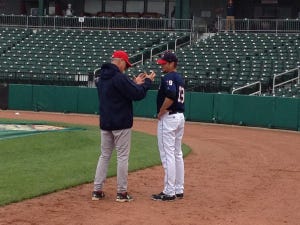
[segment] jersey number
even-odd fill
[[[178,102],[183,104],[184,102],[184,87],[180,86],[179,87],[179,91]]]

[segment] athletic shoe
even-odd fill
[[[156,200],[160,198],[164,195],[166,195],[162,192],[158,194],[153,194],[151,198],[154,200]]]
[[[158,194],[153,194],[152,196],[152,200],[165,201],[173,201],[177,198],[176,197],[175,195],[167,195],[162,192]]]
[[[176,194],[176,198],[181,199],[182,199],[184,198],[184,194],[182,193],[180,194]]]
[[[123,192],[125,193],[117,193],[116,201],[119,202],[129,202],[133,200],[133,199],[130,195],[129,196],[127,192]]]
[[[92,200],[99,200],[104,198],[105,196],[104,192],[102,191],[93,191],[92,194]]]

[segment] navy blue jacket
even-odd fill
[[[100,128],[103,130],[114,130],[127,129],[132,127],[133,123],[133,101],[143,99],[146,95],[147,91],[150,87],[152,82],[150,79],[146,78],[144,83],[140,85],[135,84],[128,76],[120,72],[119,68],[115,65],[111,63],[106,63],[102,65],[100,72],[100,77],[96,78],[96,84],[98,92],[99,99],[100,119]]]

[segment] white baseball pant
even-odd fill
[[[163,193],[167,195],[171,195],[180,194],[184,192],[184,164],[182,150],[181,146],[182,144],[182,139],[184,132],[184,127],[185,119],[183,113],[178,113],[169,115],[169,113],[165,113],[158,122],[157,134],[158,138],[158,146],[160,154],[161,161],[165,172],[164,183],[164,188]]]

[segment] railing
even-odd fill
[[[289,83],[296,81],[297,81],[298,84],[300,84],[300,67],[296,67],[298,68],[295,68],[291,70],[289,70],[285,72],[275,75],[274,75],[273,79],[273,83],[272,92],[274,96],[276,89],[276,87],[282,86]],[[298,76],[276,84],[276,79],[282,76],[286,76],[288,74],[292,72],[296,72],[294,71],[298,71]]]
[[[140,63],[141,64],[143,64],[144,60],[144,53],[139,53],[135,54],[130,57],[130,61],[133,62],[135,63],[132,63],[133,66]]]
[[[262,87],[261,88],[261,83],[262,82],[258,81],[253,83],[237,88],[236,88],[232,90],[232,94],[236,93],[238,91],[248,88],[253,86],[258,85],[258,90],[249,94],[250,95],[261,95]]]
[[[152,61],[154,56],[159,54],[166,50],[169,50],[169,45],[168,43],[165,43],[161,44],[151,48],[150,52],[150,56],[149,57],[150,61]]]
[[[61,72],[61,73],[47,73],[19,72],[5,72],[1,71],[0,74],[0,83],[18,83],[27,84],[25,83],[32,84],[48,84],[67,86],[89,86],[90,81],[94,80],[93,74],[77,74]]]
[[[176,39],[175,40],[174,46],[175,44],[174,49],[175,53],[177,49],[177,48],[181,46],[189,44],[190,46],[192,43],[192,35],[190,35],[190,37],[188,41],[182,41],[182,43],[180,43],[180,40],[182,40],[182,37],[180,37]]]
[[[40,28],[63,29],[92,29],[115,30],[153,31],[160,31],[193,32],[193,23],[192,19],[179,19],[157,18],[125,18],[103,17],[73,17],[51,16],[36,16],[14,15],[0,15],[0,26],[8,27],[9,26],[13,27],[34,28]]]
[[[234,31],[241,32],[264,32],[279,33],[283,32],[287,33],[299,33],[300,31],[300,19],[250,19],[244,18],[246,19],[235,19],[234,22],[234,27],[235,27]],[[218,32],[227,32],[226,27],[226,19],[222,18],[219,18],[217,24],[218,28]]]

